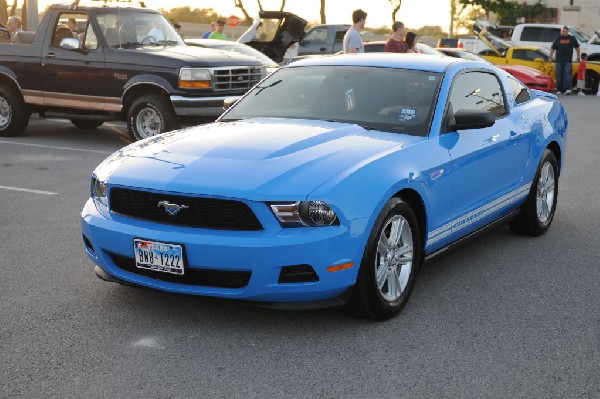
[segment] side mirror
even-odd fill
[[[226,110],[227,110],[233,106],[241,97],[228,97],[230,98],[226,98],[223,102],[223,109]]]
[[[472,109],[460,109],[454,114],[454,118],[449,124],[449,128],[453,131],[473,129],[479,129],[493,126],[495,122],[495,117],[493,113],[489,111]]]
[[[60,41],[59,47],[65,49],[70,50],[79,49],[80,45],[80,43],[78,39],[74,38],[65,38]]]

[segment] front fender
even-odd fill
[[[176,90],[167,80],[159,76],[154,75],[150,74],[140,74],[142,75],[137,75],[128,80],[124,87],[123,98],[125,98],[128,92],[133,89],[142,85],[147,85],[154,86],[169,94],[174,93]]]

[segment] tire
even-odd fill
[[[139,140],[159,134],[180,128],[181,124],[174,111],[171,104],[164,98],[157,95],[145,95],[133,101],[128,111],[127,124],[129,133],[133,140]]]
[[[585,86],[587,89],[586,88],[585,92],[591,94],[596,94],[598,91],[600,80],[600,75],[594,71],[590,70],[588,70],[587,72],[586,70],[585,82]]]
[[[92,129],[96,128],[100,126],[105,122],[96,120],[79,119],[70,119],[71,123],[77,127],[83,129]]]
[[[551,151],[546,149],[539,165],[528,196],[517,218],[511,222],[510,227],[515,233],[532,236],[539,236],[545,233],[549,228],[555,214],[558,192],[558,166],[556,158]]]
[[[399,198],[392,198],[382,210],[369,237],[349,306],[349,310],[358,316],[378,320],[387,320],[397,315],[405,306],[412,291],[422,255],[422,249],[417,218],[409,205]]]
[[[28,106],[26,105],[22,96],[17,90],[9,86],[0,83],[0,137],[14,137],[22,134],[27,126],[29,121],[30,113]]]

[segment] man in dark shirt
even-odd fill
[[[562,94],[570,94],[572,85],[572,75],[573,49],[575,49],[577,54],[577,62],[580,62],[580,46],[575,36],[569,35],[568,26],[563,26],[560,36],[554,39],[550,51],[549,62],[552,62],[554,53],[556,50],[556,65],[555,70],[558,92]]]

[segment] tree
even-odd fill
[[[460,31],[469,31],[471,30],[476,18],[478,18],[485,14],[484,10],[478,5],[468,5],[463,3],[459,0],[450,0],[451,9],[450,12],[450,22],[448,36],[453,37]]]
[[[7,0],[0,0],[0,21],[4,21],[3,22],[7,21],[9,16],[8,13],[8,7]]]
[[[549,9],[539,2],[533,5],[521,4],[508,0],[458,0],[462,4],[474,6],[479,6],[487,12],[493,12],[497,15],[498,23],[501,25],[515,25],[518,18],[533,19],[539,19],[539,17],[550,14]]]
[[[396,15],[400,8],[401,8],[402,0],[388,0],[392,8],[391,19],[392,17],[392,25],[396,20]]]
[[[321,24],[325,24],[326,22],[325,3],[327,2],[324,0],[320,0],[320,12]]]
[[[283,11],[286,4],[286,0],[282,0],[281,7],[280,6],[280,11]]]
[[[244,7],[243,2],[242,0],[234,0],[234,4],[236,8],[240,8],[240,9],[244,15],[244,18],[248,21],[252,21],[253,19],[248,13]]]

